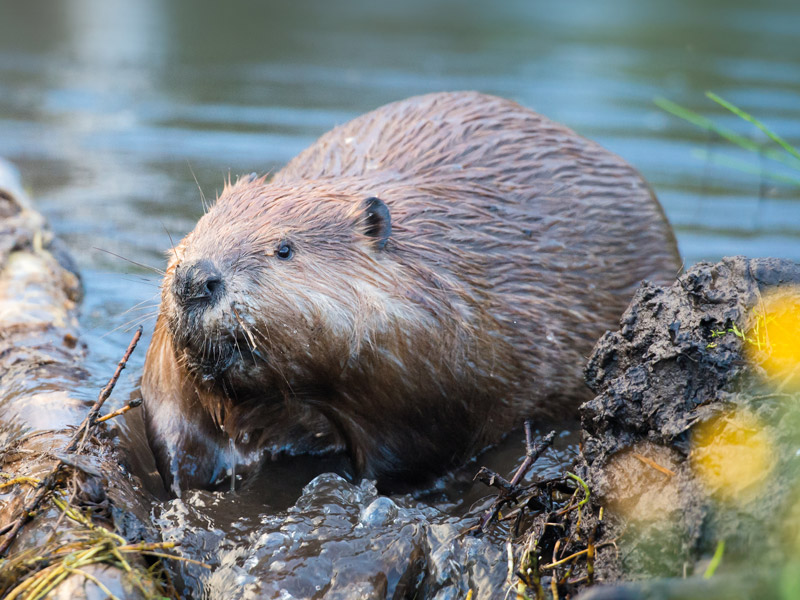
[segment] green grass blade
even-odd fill
[[[662,97],[653,98],[655,104],[665,111],[702,129],[713,132],[728,141],[747,151],[760,154],[766,158],[782,163],[794,169],[800,169],[800,162],[781,151],[773,148],[765,148],[757,142],[736,133],[715,123],[706,117]]]
[[[715,132],[725,139],[749,151],[757,152],[761,149],[757,143],[726,128],[720,126],[709,119],[687,108],[681,106],[663,97],[656,97],[653,102],[664,110],[686,121],[703,129]]]
[[[800,152],[756,118],[724,99],[710,91],[705,94],[710,99],[744,120],[753,124],[788,153],[795,158],[800,160]]]
[[[725,540],[720,540],[717,546],[714,554],[706,570],[703,575],[703,579],[710,579],[714,574],[717,569],[721,563],[724,552],[725,546]]]

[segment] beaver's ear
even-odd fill
[[[375,240],[375,247],[380,250],[384,248],[388,240],[391,233],[391,216],[388,208],[384,202],[376,197],[371,197],[364,200],[361,224],[364,233]]]

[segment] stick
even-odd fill
[[[538,447],[534,446],[532,441],[531,422],[526,420],[525,422],[526,444],[526,457],[510,482],[512,486],[515,486],[527,472],[532,465],[544,452],[553,442],[556,432],[552,431],[543,437],[541,443]]]
[[[75,450],[77,444],[77,440],[83,435],[79,450],[81,451],[88,437],[89,429],[95,425],[100,410],[112,392],[119,378],[138,342],[141,337],[143,329],[141,324],[137,329],[125,353],[117,366],[116,370],[106,385],[101,391],[96,401],[72,438],[66,450],[66,454]]]
[[[539,445],[534,444],[532,435],[531,422],[526,419],[525,423],[526,445],[526,457],[509,482],[489,469],[482,468],[475,477],[486,484],[501,489],[497,497],[490,508],[486,510],[480,522],[479,531],[484,531],[489,522],[497,516],[503,504],[514,499],[522,491],[518,484],[527,473],[535,462],[553,442],[556,432],[552,431],[543,437]]]
[[[97,419],[96,422],[98,424],[106,421],[121,415],[136,407],[140,406],[142,403],[142,398],[135,398],[122,407],[106,415]]]

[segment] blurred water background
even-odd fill
[[[37,204],[79,261],[87,291],[83,321],[91,353],[90,368],[97,380],[80,393],[95,396],[130,337],[124,324],[154,311],[159,276],[96,248],[156,267],[164,266],[164,250],[192,228],[202,211],[200,190],[213,199],[228,175],[275,170],[328,129],[377,106],[415,94],[444,90],[474,89],[511,98],[594,139],[631,162],[652,183],[676,232],[686,264],[733,254],[800,258],[800,188],[773,181],[760,172],[771,167],[758,155],[730,150],[716,138],[663,112],[652,103],[655,96],[670,98],[759,141],[758,131],[704,98],[705,90],[714,91],[756,115],[789,140],[800,142],[800,1],[779,0],[757,3],[746,0],[605,0],[469,2],[418,0],[387,2],[309,0],[300,2],[111,0],[1,1],[0,6],[0,154],[18,164]],[[139,350],[118,394],[133,390],[145,355]],[[727,157],[747,162],[748,172],[716,164]],[[145,310],[127,311],[143,301]]]

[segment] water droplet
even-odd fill
[[[381,526],[396,518],[398,511],[397,507],[393,501],[389,498],[384,496],[379,496],[362,512],[360,520],[362,524],[373,526]]]

